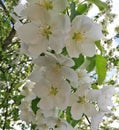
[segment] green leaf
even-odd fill
[[[78,124],[80,120],[75,120],[72,118],[71,111],[71,107],[67,107],[66,112],[66,118],[67,122],[71,124],[72,127],[74,127]]]
[[[102,41],[99,40],[95,42],[95,44],[100,51],[102,55],[103,49],[103,47],[102,47],[100,42]]]
[[[102,84],[105,79],[106,75],[106,69],[107,71],[106,66],[106,60],[103,56],[99,55],[96,55],[96,70],[98,77],[98,83],[101,84]]]
[[[100,10],[102,11],[107,8],[107,4],[106,3],[99,0],[87,0],[87,1],[92,3],[96,5],[99,9]]]
[[[36,113],[39,108],[38,109],[37,105],[40,100],[40,98],[36,97],[33,101],[32,99],[31,107],[34,113],[36,114]]]
[[[75,2],[73,2],[70,4],[71,12],[71,17],[70,15],[71,22],[75,17],[75,6],[76,8]]]
[[[79,58],[73,58],[73,60],[75,63],[75,64],[72,68],[75,70],[83,64],[84,60],[84,56],[81,54],[80,54]]]
[[[71,12],[70,18],[71,22],[77,15],[81,15],[80,14],[76,9],[76,3],[75,2],[71,2],[70,6]]]
[[[89,64],[86,69],[89,73],[90,72],[95,68],[96,62],[95,56],[91,57],[87,57],[87,59],[89,63]]]
[[[68,53],[66,49],[66,47],[64,47],[61,53],[61,54],[65,55],[69,54]]]
[[[66,112],[66,119],[68,123],[70,123],[72,118],[71,117],[71,112],[70,114],[71,108],[72,107],[67,107]]]
[[[77,10],[79,13],[80,14],[85,14],[83,13],[87,12],[88,8],[87,4],[79,4]]]

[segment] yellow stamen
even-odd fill
[[[49,26],[45,26],[47,27],[43,29],[42,33],[43,37],[44,35],[48,40],[51,34],[52,34],[51,29],[52,28],[48,25]]]
[[[81,97],[80,95],[77,102],[78,103],[85,103],[86,101],[85,96]]]
[[[78,41],[83,39],[83,35],[79,32],[75,33],[77,32],[75,32],[72,38],[73,39],[77,41]]]
[[[54,95],[54,96],[58,93],[58,89],[55,87],[51,87],[50,91],[50,95]]]
[[[42,3],[36,3],[36,4],[45,8],[48,10],[52,10],[53,8],[52,1],[43,0],[45,1]]]
[[[61,68],[61,65],[58,63],[57,62],[54,68],[53,68],[56,73],[60,72]]]

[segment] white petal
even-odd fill
[[[84,112],[88,117],[92,117],[96,112],[96,109],[94,105],[89,103],[85,103],[84,108]]]
[[[90,42],[91,41],[83,41],[85,42],[80,45],[82,54],[90,57],[94,56],[95,53],[96,55],[96,51],[95,44]]]
[[[65,42],[64,44],[65,38],[63,34],[65,33],[61,30],[55,30],[55,31],[52,35],[49,40],[49,45],[52,50],[56,50],[54,51],[58,54],[61,53],[63,48],[64,48],[65,44]]]
[[[54,103],[53,98],[48,96],[49,97],[43,98],[42,98],[38,104],[38,105],[41,109],[46,110],[53,109],[54,107]]]
[[[35,84],[35,87],[34,85],[33,91],[38,97],[43,98],[41,97],[46,97],[48,95],[50,87],[49,83],[43,79],[42,80]]]
[[[56,55],[58,59],[57,59],[61,65],[68,66],[66,67],[71,67],[75,65],[74,61],[70,58],[62,55]]]
[[[62,74],[65,76],[63,77],[69,80],[70,80],[72,86],[73,84],[73,87],[77,87],[78,83],[78,78],[77,74],[73,69],[66,67],[62,67]]]
[[[94,114],[91,120],[91,130],[98,130],[99,124],[101,121],[105,113],[101,112]]]
[[[78,58],[80,53],[81,53],[77,48],[76,43],[71,39],[67,39],[66,43],[66,47],[69,55],[70,57],[74,57]]]
[[[20,39],[26,43],[35,43],[33,42],[37,41],[38,37],[38,27],[31,23],[27,23],[29,24],[25,24],[22,26],[20,26],[17,30],[18,35]]]
[[[36,58],[42,53],[47,51],[48,47],[47,42],[42,42],[42,41],[38,44],[30,45],[28,49],[28,52],[31,57]]]
[[[23,16],[25,16],[33,22],[37,24],[46,24],[47,23],[49,18],[50,18],[48,13],[47,10],[46,10],[41,6],[40,6],[37,4],[33,4],[29,6],[21,12]]]
[[[78,104],[80,103],[76,103],[72,105],[74,106],[71,107],[71,113],[73,118],[77,120],[79,120],[82,116],[83,112],[83,108],[82,105]]]

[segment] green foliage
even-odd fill
[[[36,114],[36,113],[39,108],[38,109],[37,105],[40,100],[40,98],[36,97],[33,101],[32,99],[31,107],[34,113]]]
[[[96,5],[99,9],[99,10],[104,11],[102,10],[106,10],[107,6],[107,4],[106,3],[99,0],[87,0],[87,1],[92,3]]]
[[[86,4],[79,4],[77,8],[77,12],[78,10],[79,14],[83,14],[87,12],[88,8],[88,5]]]
[[[99,40],[95,42],[96,47],[97,47],[100,51],[102,55],[104,49],[103,48],[101,45],[101,41]]]
[[[71,112],[71,107],[67,107],[66,112],[66,119],[68,123],[70,123],[74,128],[79,122],[79,120],[75,120],[72,118],[71,114],[70,110]]]
[[[95,69],[96,61],[96,56],[92,56],[94,57],[87,57],[88,66],[87,66],[86,70],[89,72],[93,71],[94,67]]]
[[[73,58],[73,59],[75,63],[75,64],[72,68],[75,70],[81,66],[83,64],[84,60],[84,56],[81,54],[80,54],[79,58]]]
[[[101,84],[102,84],[105,79],[106,75],[107,68],[106,67],[106,60],[103,56],[99,55],[96,55],[96,70],[98,77],[98,83]]]

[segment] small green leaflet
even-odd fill
[[[103,56],[99,55],[96,55],[96,70],[98,77],[98,83],[101,84],[102,84],[105,79],[106,75],[107,68],[106,67],[106,60]]]
[[[92,57],[87,57],[87,62],[88,60],[89,64],[86,68],[87,71],[89,72],[93,71],[94,67],[95,69],[96,61],[96,56],[95,55]]]
[[[95,42],[96,47],[100,50],[101,53],[101,55],[104,49],[101,45],[100,40],[99,40]]]
[[[39,108],[38,109],[37,105],[40,100],[40,98],[36,97],[36,98],[32,100],[31,105],[31,107],[34,113],[36,114],[36,113]]]
[[[73,58],[73,60],[75,63],[75,64],[72,68],[75,70],[83,64],[84,60],[84,56],[81,54],[80,54],[79,58]]]
[[[102,11],[107,8],[107,4],[106,3],[99,0],[87,0],[87,1],[92,3],[96,5],[99,9],[101,11]]]
[[[87,4],[79,4],[77,10],[79,13],[80,14],[85,14],[83,13],[87,12],[88,8]]]

